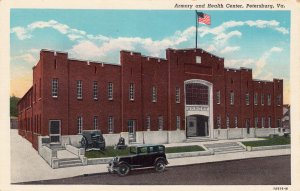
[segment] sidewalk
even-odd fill
[[[78,176],[80,175],[107,172],[107,164],[91,165],[65,168],[53,169],[40,157],[35,149],[31,145],[27,140],[18,135],[17,130],[11,130],[11,140],[15,140],[11,145],[11,183],[15,183],[33,181],[40,180],[57,179]],[[256,151],[248,152],[243,152],[233,153],[214,155],[194,157],[169,159],[169,166],[175,166],[191,164],[198,164],[203,163],[224,161],[251,158],[274,156],[285,155],[291,154],[290,149],[281,149],[279,150]],[[208,143],[231,142],[235,142],[240,140],[221,140],[223,141],[203,142],[180,143],[176,144],[168,144],[165,146],[201,145]],[[247,139],[248,141],[253,139]]]

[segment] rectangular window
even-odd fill
[[[82,81],[81,80],[77,80],[77,99],[82,99]]]
[[[280,106],[281,104],[281,95],[277,95],[277,106]]]
[[[177,86],[175,91],[176,97],[176,103],[180,103],[180,88],[178,87]]]
[[[258,127],[258,122],[259,124],[258,117],[255,117],[255,122],[254,120],[255,124],[255,127]]]
[[[157,90],[155,86],[153,86],[152,89],[152,102],[157,102]]]
[[[217,91],[216,96],[216,103],[219,104],[221,103],[221,96],[220,91],[221,90]]]
[[[53,79],[52,80],[52,97],[57,98],[58,96],[58,80],[59,79],[55,78]]]
[[[163,130],[163,122],[164,124],[163,120],[163,116],[159,116],[158,119],[158,130]]]
[[[113,133],[114,125],[114,121],[112,116],[109,116],[108,119],[108,133]]]
[[[261,94],[261,105],[264,105],[264,94]]]
[[[277,121],[277,128],[280,128],[281,126],[281,119],[278,118]]]
[[[93,98],[94,100],[98,100],[98,82],[97,81],[93,81]]]
[[[226,128],[229,129],[230,127],[230,122],[229,115],[227,113],[226,120]]]
[[[256,92],[254,95],[254,105],[257,105],[258,103],[258,94]]]
[[[271,104],[271,94],[268,94],[267,99],[267,103],[269,107]]]
[[[197,64],[201,64],[201,56],[196,56],[196,62]]]
[[[234,119],[235,128],[238,128],[238,117],[236,115]]]
[[[245,99],[246,103],[246,105],[250,105],[250,97],[249,93],[246,93]]]
[[[80,115],[77,119],[77,124],[78,134],[81,134],[83,129],[83,117],[81,116]]]
[[[95,130],[99,129],[98,124],[98,116],[94,116],[93,122],[93,126]]]
[[[181,122],[180,117],[181,116],[176,116],[176,129],[180,129],[181,128],[180,125],[180,120]]]
[[[217,117],[217,128],[220,129],[221,127],[221,116],[219,114]]]
[[[151,129],[151,118],[149,114],[146,118],[146,129],[149,130]]]
[[[261,125],[263,129],[265,126],[265,117],[262,117],[261,121]]]
[[[232,90],[230,93],[230,105],[234,105],[234,92]]]
[[[113,100],[113,84],[114,83],[110,82],[108,84],[108,100]]]
[[[271,128],[272,124],[270,115],[268,118],[268,127]]]
[[[134,100],[135,90],[134,84],[132,83],[130,83],[129,88],[129,100],[132,101]]]

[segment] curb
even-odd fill
[[[291,148],[291,145],[274,145],[272,146],[265,146],[255,147],[247,146],[247,151],[256,151],[267,150],[282,149],[286,149]]]

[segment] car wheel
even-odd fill
[[[117,171],[118,175],[122,176],[126,176],[129,172],[130,170],[129,166],[125,164],[121,164],[121,166],[120,164]]]
[[[81,146],[82,148],[87,149],[88,144],[87,143],[87,139],[84,137],[82,137],[81,142],[80,140]]]
[[[157,172],[161,172],[165,170],[166,165],[164,161],[162,160],[158,160],[155,165],[155,169]]]

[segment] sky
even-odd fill
[[[195,48],[195,10],[189,10],[75,10],[53,9],[12,9],[10,26],[11,62],[11,95],[22,97],[32,85],[32,67],[39,61],[39,50],[46,49],[68,52],[70,58],[106,62],[119,64],[119,51],[123,49],[140,52],[145,55],[165,58],[165,49],[170,48]],[[284,80],[284,103],[289,105],[290,83],[290,11],[237,11],[203,10],[203,12],[211,16],[211,25],[199,24],[198,29],[198,47],[208,51],[220,57],[225,58],[225,66],[233,68],[247,67],[252,68],[254,79],[271,80],[276,77]]]

